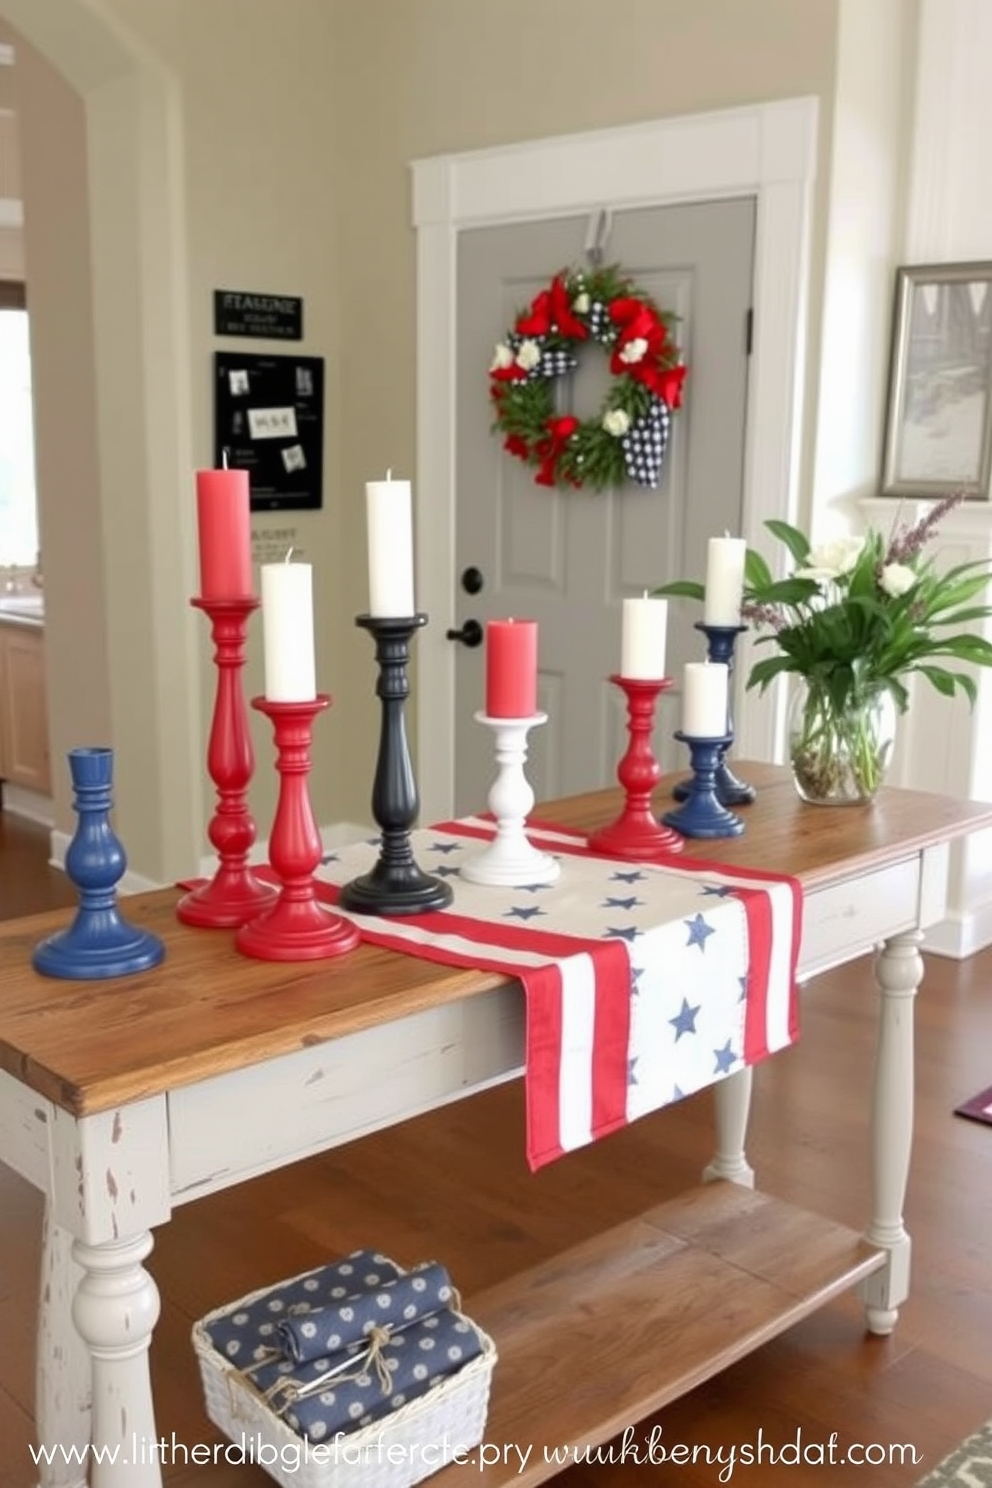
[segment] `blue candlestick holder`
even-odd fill
[[[730,742],[729,737],[695,738],[676,730],[675,738],[688,744],[691,757],[692,776],[687,784],[684,804],[662,815],[662,822],[688,838],[721,838],[741,835],[745,829],[743,820],[725,807],[717,794],[716,780],[722,753]]]
[[[71,925],[38,943],[31,960],[35,970],[45,975],[68,979],[113,978],[144,971],[162,962],[166,951],[160,938],[128,923],[118,912],[116,886],[126,868],[126,854],[110,823],[112,796],[113,751],[107,747],[73,749],[68,756],[78,818],[77,829],[66,853],[65,871],[79,892],[79,908]]]
[[[734,739],[733,721],[728,702],[727,739],[716,768],[715,789],[718,800],[726,807],[751,804],[756,798],[756,788],[737,777],[726,763],[726,756]],[[695,628],[705,634],[707,641],[707,657],[710,662],[726,664],[728,671],[728,697],[732,695],[735,647],[738,636],[748,629],[747,625],[716,626],[696,621]],[[691,787],[689,782],[683,780],[674,787],[672,792],[674,799],[686,801]]]

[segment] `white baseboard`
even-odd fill
[[[118,893],[123,896],[149,891],[164,886],[127,868],[118,885]],[[66,851],[71,840],[70,834],[57,830],[51,832],[49,865],[64,871]]]
[[[992,945],[992,900],[987,900],[976,908],[954,913],[926,931],[923,947],[926,952],[958,960],[966,959]]]
[[[323,849],[327,852],[377,834],[379,830],[369,825],[350,822],[340,822],[319,828]],[[255,843],[248,860],[254,865],[268,863],[268,841],[264,840]],[[206,855],[201,859],[198,870],[199,876],[208,878],[213,876],[217,866],[217,858],[213,855]]]
[[[54,820],[54,804],[51,798],[9,782],[3,784],[3,810],[11,814],[31,821],[44,826],[51,827]]]

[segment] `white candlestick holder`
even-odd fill
[[[525,773],[528,731],[547,721],[547,714],[539,712],[523,720],[494,717],[480,711],[474,714],[476,721],[493,730],[498,773],[488,795],[488,804],[496,820],[496,837],[486,848],[462,864],[459,876],[473,883],[504,887],[552,883],[560,876],[560,865],[555,858],[536,849],[525,836],[526,819],[534,804],[535,797]]]

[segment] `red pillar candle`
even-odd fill
[[[253,594],[250,531],[250,502],[248,473],[242,469],[199,470],[196,474],[197,511],[200,567],[200,597],[208,599],[244,598]]]
[[[528,718],[536,714],[537,670],[537,621],[506,619],[488,621],[486,627],[486,689],[485,712],[489,717]]]

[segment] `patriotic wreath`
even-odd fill
[[[518,317],[512,329],[496,344],[489,372],[495,431],[502,433],[504,449],[536,470],[535,481],[540,485],[609,488],[630,480],[644,487],[657,488],[668,442],[672,412],[679,408],[686,370],[670,331],[675,318],[665,313],[615,265],[587,271],[563,269]],[[609,354],[613,379],[597,415],[583,421],[556,411],[554,383],[577,367],[579,348],[597,341]]]

